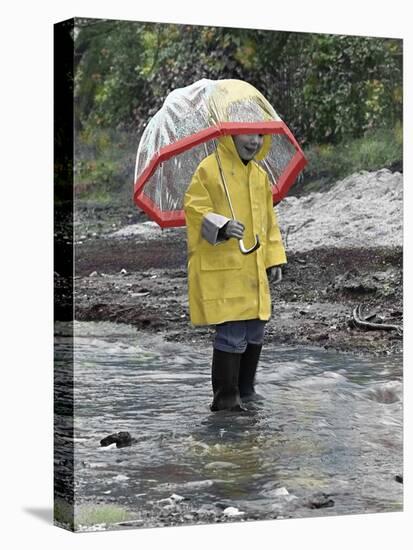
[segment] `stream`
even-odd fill
[[[274,518],[303,517],[401,511],[403,486],[394,477],[402,474],[402,357],[360,357],[307,347],[264,346],[257,375],[256,391],[264,397],[262,401],[250,403],[245,413],[210,413],[209,406],[212,395],[210,380],[211,346],[203,348],[167,342],[160,335],[146,334],[126,325],[92,322],[75,322],[74,391],[75,399],[74,438],[74,484],[76,507],[113,504],[128,510],[129,521],[107,524],[103,528],[138,527]],[[70,350],[70,340],[61,322],[56,342],[60,350],[56,364],[56,377],[62,379],[68,374],[65,350]],[[128,431],[135,440],[130,447],[100,447],[101,438],[120,431]],[[94,530],[93,522],[80,529]]]

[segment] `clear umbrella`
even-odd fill
[[[207,156],[216,153],[216,139],[224,135],[264,133],[264,146],[254,159],[267,171],[271,183],[274,202],[278,202],[284,197],[307,162],[302,151],[291,132],[262,94],[249,83],[238,80],[216,80],[202,79],[189,86],[175,90],[168,95],[162,107],[149,122],[140,140],[136,158],[134,196],[135,203],[162,227],[185,226],[183,199],[194,172],[201,161]],[[221,172],[221,178],[234,216],[232,205],[225,182],[225,175]]]

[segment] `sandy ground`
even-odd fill
[[[353,353],[392,354],[402,352],[402,338],[396,330],[363,330],[354,326],[352,316],[353,308],[361,303],[363,314],[375,315],[373,321],[402,325],[402,203],[403,180],[400,173],[381,170],[373,173],[363,172],[349,176],[324,193],[314,193],[301,197],[288,197],[276,208],[287,251],[288,263],[284,268],[282,284],[272,287],[273,315],[267,326],[267,340],[283,344],[315,345]],[[131,205],[121,208],[82,207],[78,205],[75,218],[75,317],[79,320],[102,320],[129,323],[141,330],[159,332],[168,340],[198,343],[212,341],[213,328],[194,328],[190,322],[187,302],[186,237],[185,228],[162,230]],[[64,305],[70,302],[70,296],[64,292],[68,279],[61,273],[55,273],[57,295],[56,320],[67,320]],[[64,231],[57,230],[58,246],[64,246]]]

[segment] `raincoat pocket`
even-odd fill
[[[225,254],[205,255],[201,257],[201,270],[200,275],[201,283],[200,287],[202,300],[207,301],[213,301],[241,297],[243,293],[240,283],[241,276],[242,260],[241,254],[238,252],[235,254]]]
[[[235,255],[229,254],[225,254],[203,255],[201,258],[201,271],[219,271],[226,270],[241,269],[242,265],[242,257],[238,251]]]

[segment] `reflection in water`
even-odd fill
[[[263,402],[250,404],[247,413],[210,413],[210,351],[166,342],[160,338],[136,332],[133,328],[106,323],[78,323],[76,327],[75,356],[75,489],[78,502],[119,503],[137,514],[154,515],[158,501],[175,493],[186,497],[191,511],[216,506],[235,506],[251,517],[292,517],[401,510],[402,504],[402,485],[394,481],[394,476],[402,472],[402,375],[401,358],[360,358],[312,348],[286,348],[268,345],[264,348],[259,368],[257,390],[264,398]],[[128,430],[137,441],[130,447],[119,449],[113,446],[102,448],[98,443],[105,435]],[[312,496],[321,492],[331,496],[334,506],[319,509],[309,505]]]

